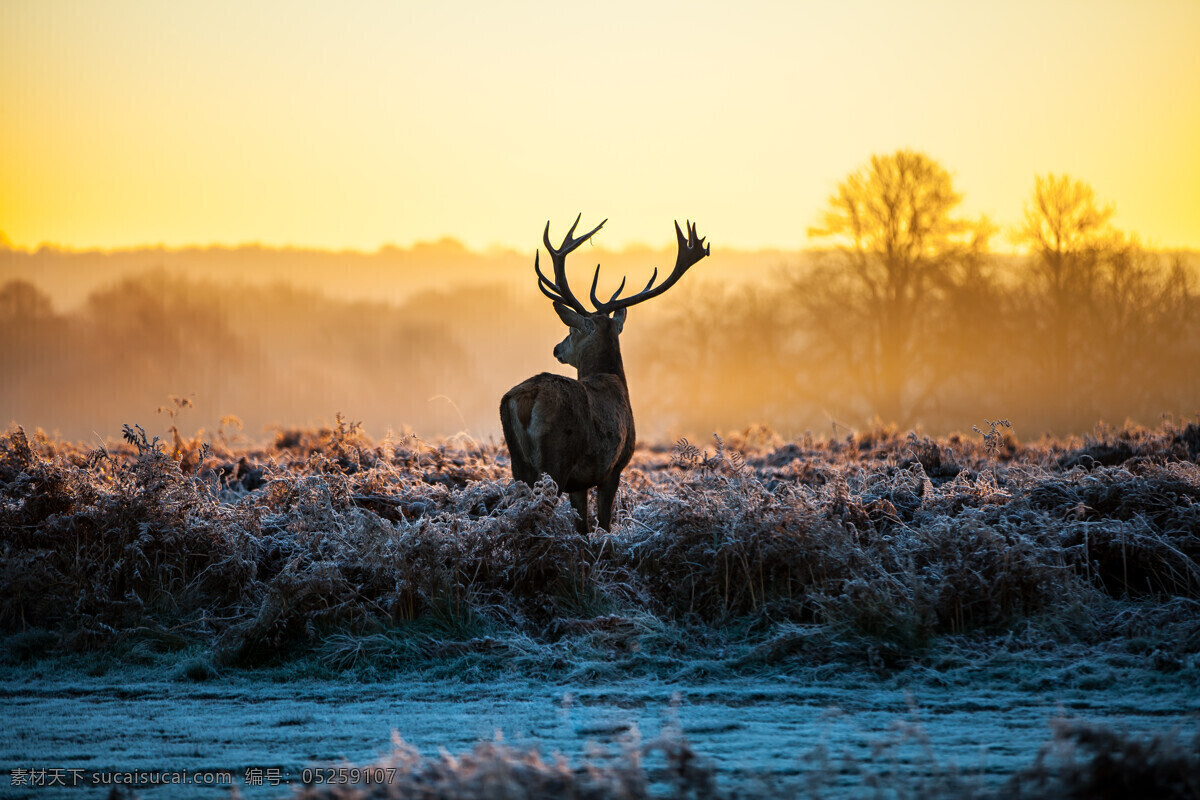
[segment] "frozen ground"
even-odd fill
[[[600,748],[615,754],[634,735],[645,741],[676,725],[696,751],[715,762],[722,789],[761,790],[764,779],[797,785],[821,769],[842,790],[861,787],[867,775],[957,770],[984,787],[996,787],[1009,774],[1031,764],[1050,735],[1050,721],[1061,716],[1096,722],[1136,735],[1160,734],[1174,728],[1190,738],[1200,726],[1200,693],[1189,670],[1172,674],[1109,665],[1038,668],[1012,664],[1010,677],[1002,667],[962,674],[909,671],[893,678],[828,669],[800,677],[734,679],[683,684],[639,680],[581,686],[519,680],[477,683],[391,681],[371,683],[302,679],[267,672],[234,674],[199,683],[170,680],[159,670],[115,670],[99,677],[57,674],[36,666],[4,674],[0,686],[6,720],[0,750],[0,796],[37,798],[106,796],[109,790],[28,789],[11,786],[12,769],[58,768],[91,771],[225,770],[248,797],[288,795],[287,788],[250,788],[243,785],[246,768],[276,768],[295,784],[306,767],[335,763],[368,764],[388,751],[393,733],[432,757],[442,748],[456,754],[501,734],[510,745],[564,754],[574,763]],[[142,797],[222,797],[229,789],[175,787],[146,790]]]
[[[1102,432],[1100,438],[1021,445],[994,428],[981,443],[874,430],[835,441],[720,440],[716,456],[685,443],[644,449],[626,474],[617,533],[581,537],[551,481],[532,487],[510,480],[506,458],[495,446],[434,446],[408,439],[375,445],[341,422],[335,430],[289,432],[265,450],[185,443],[174,456],[131,429],[122,447],[96,451],[14,431],[0,438],[0,633],[0,795],[103,797],[109,787],[70,791],[13,786],[13,779],[220,770],[242,785],[249,769],[299,782],[306,768],[415,762],[406,785],[426,788],[443,766],[453,779],[542,776],[526,752],[561,753],[571,767],[545,768],[569,787],[585,783],[627,800],[694,754],[713,766],[723,796],[786,798],[783,783],[805,796],[941,799],[1012,795],[1014,773],[1047,798],[1119,783],[1200,786],[1200,523],[1200,427]],[[150,798],[229,796],[230,788],[147,789]],[[696,797],[707,797],[709,772],[679,768]],[[405,762],[390,749],[394,733],[427,758]],[[254,799],[292,794],[294,784],[245,788]],[[452,800],[495,795],[473,784],[443,794]],[[638,761],[637,740],[675,743]],[[1031,770],[1055,732],[1047,772]],[[617,761],[586,771],[604,749]],[[482,756],[457,762],[444,760],[477,747]],[[517,752],[489,746],[499,731]],[[1072,746],[1087,769],[1072,773]]]

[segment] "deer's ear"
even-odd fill
[[[590,320],[562,303],[554,302],[553,307],[563,323],[569,327],[581,330],[586,330],[590,324]]]
[[[617,334],[621,333],[626,319],[628,309],[626,307],[622,307],[613,313],[612,318],[616,324]]]

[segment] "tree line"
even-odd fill
[[[1020,224],[1005,232],[985,218],[969,219],[959,213],[962,197],[945,167],[921,152],[903,150],[875,157],[841,181],[808,235],[822,248],[806,263],[781,269],[770,286],[720,295],[700,294],[661,325],[668,327],[710,374],[726,376],[698,392],[688,380],[667,389],[696,421],[736,408],[745,420],[748,410],[784,431],[838,422],[857,427],[873,420],[936,431],[968,430],[972,421],[1005,416],[1020,422],[1025,434],[1087,432],[1099,422],[1157,424],[1163,415],[1184,416],[1200,412],[1200,302],[1186,256],[1148,251],[1136,235],[1113,226],[1114,205],[1102,203],[1088,183],[1066,175],[1037,175]],[[1002,235],[1020,248],[1022,255],[997,254],[992,246]],[[671,375],[660,355],[657,375]]]
[[[946,168],[922,153],[903,150],[874,157],[841,181],[808,232],[818,248],[776,265],[770,279],[720,285],[689,274],[667,300],[633,313],[622,337],[632,402],[643,438],[700,437],[761,424],[788,435],[884,422],[939,433],[968,430],[985,419],[1009,418],[1021,437],[1091,431],[1098,422],[1158,424],[1163,414],[1187,418],[1200,410],[1200,297],[1188,255],[1155,252],[1113,224],[1114,207],[1101,201],[1086,182],[1064,175],[1036,176],[1021,221],[1010,230],[961,214],[961,196]],[[213,428],[225,413],[241,416],[252,436],[272,425],[311,425],[343,413],[377,435],[409,426],[422,435],[499,435],[497,404],[503,391],[541,369],[565,370],[549,355],[563,329],[533,282],[530,262],[512,263],[525,279],[518,285],[448,285],[395,303],[361,301],[287,284],[222,283],[155,269],[93,290],[78,309],[59,313],[36,273],[0,286],[0,422],[59,429],[70,437],[115,436],[124,422],[152,423],[169,395],[192,397],[194,405],[180,425]],[[604,259],[620,275],[647,268],[644,253]],[[721,268],[717,221],[709,274]],[[1020,246],[1019,254],[999,252],[1002,239]]]

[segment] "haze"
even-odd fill
[[[570,263],[578,289],[601,262],[600,294],[645,285],[653,267],[669,270],[676,254],[672,219],[696,221],[713,254],[667,294],[632,310],[622,344],[638,431],[647,443],[765,426],[786,437],[887,424],[934,433],[962,432],[1007,417],[1021,437],[1090,432],[1098,425],[1192,419],[1200,410],[1200,146],[1200,6],[1197,2],[1005,4],[717,4],[548,4],[8,2],[0,15],[0,423],[88,440],[117,438],[124,424],[144,424],[152,435],[206,432],[256,438],[281,430],[360,420],[370,435],[499,437],[498,398],[538,371],[574,372],[551,356],[564,328],[536,286],[531,265],[547,219],[558,242],[579,211],[586,227],[610,221]]]

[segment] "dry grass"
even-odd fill
[[[1042,749],[1035,763],[1014,777],[1007,788],[1012,796],[1035,799],[1066,798],[1096,800],[1137,800],[1141,798],[1157,798],[1161,800],[1195,800],[1200,797],[1200,733],[1188,741],[1174,731],[1147,738],[1129,736],[1106,727],[1059,719],[1053,724],[1054,736]]]
[[[626,739],[617,753],[607,753],[575,765],[560,755],[547,761],[537,751],[512,748],[499,741],[478,743],[472,751],[454,756],[444,751],[438,758],[422,757],[416,749],[395,738],[390,754],[361,771],[368,778],[354,786],[310,786],[297,790],[292,796],[309,800],[340,798],[347,800],[383,800],[387,798],[406,798],[456,800],[507,798],[514,800],[644,800],[651,797],[705,800],[719,798],[713,765],[701,758],[676,732],[643,744],[635,735]]]
[[[972,800],[1076,798],[1112,800],[1194,800],[1200,796],[1200,738],[1184,742],[1176,731],[1145,738],[1066,718],[1052,722],[1052,735],[1031,764],[1002,782],[942,760],[919,724],[898,720],[884,737],[872,743],[870,759],[863,760],[846,753],[835,757],[821,744],[798,760],[804,766],[797,775],[785,778],[764,776],[734,788],[719,786],[712,761],[694,750],[678,730],[668,729],[655,740],[643,744],[635,734],[627,736],[616,751],[599,750],[578,764],[560,756],[545,759],[538,751],[510,747],[499,741],[478,743],[472,751],[454,755],[443,750],[438,757],[425,757],[397,737],[390,753],[372,764],[348,768],[354,779],[337,786],[311,785],[294,790],[291,797],[313,800],[382,800],[389,798],[548,800],[555,797],[582,800],[709,799],[883,797],[934,800]]]
[[[772,669],[799,661],[855,660],[883,669],[921,659],[934,643],[955,636],[1119,646],[1131,639],[1166,669],[1195,668],[1200,644],[1200,474],[1197,427],[1103,430],[1090,439],[1020,444],[1010,434],[934,440],[880,428],[842,439],[781,442],[768,431],[751,430],[702,450],[688,444],[640,448],[620,491],[614,532],[581,536],[548,480],[532,488],[511,480],[504,448],[470,443],[428,445],[412,437],[375,443],[342,421],[331,430],[281,431],[267,448],[176,439],[169,448],[130,428],[122,445],[92,451],[15,429],[0,438],[0,621],[12,660],[56,650],[210,648],[219,663],[253,665],[314,653],[335,668],[412,666],[447,657],[519,661],[533,671],[571,670],[596,655],[659,670],[720,652],[728,669]]]

